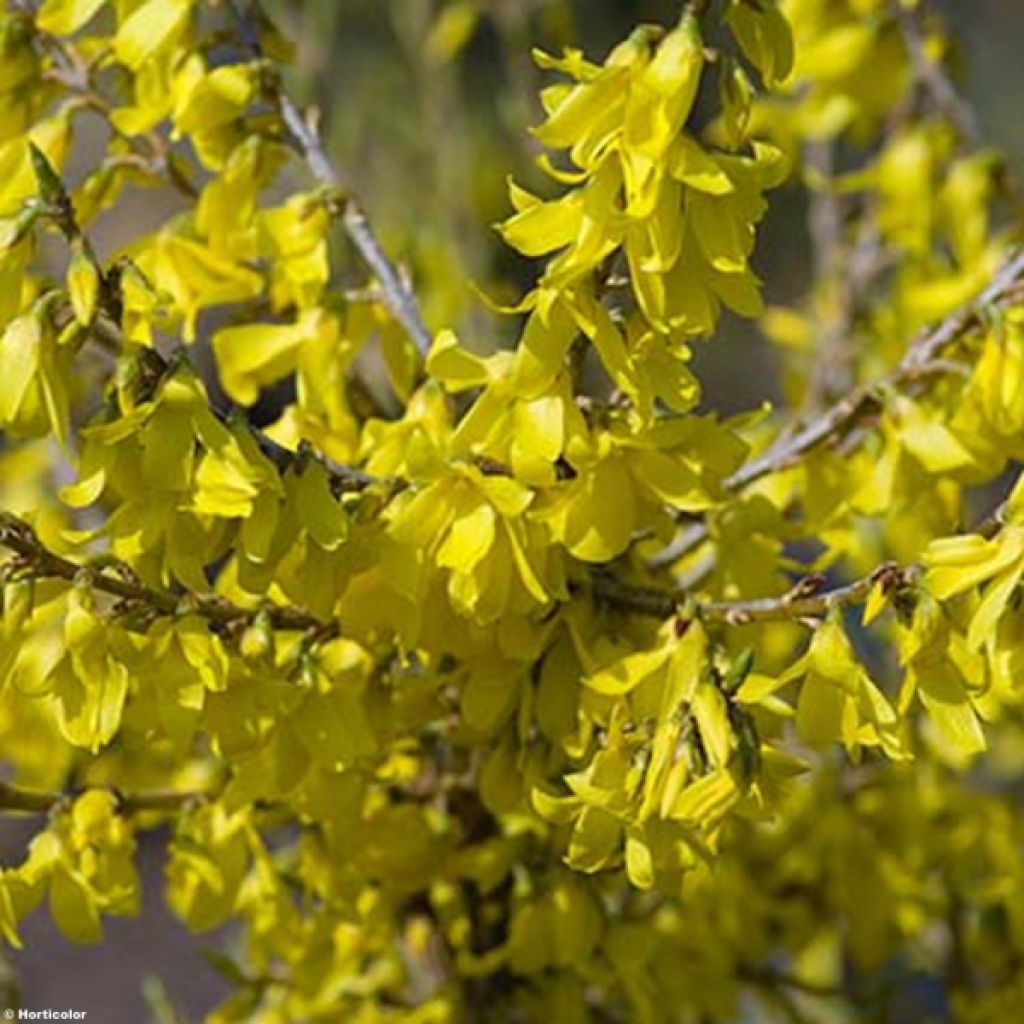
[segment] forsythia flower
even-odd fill
[[[544,95],[548,118],[535,134],[546,145],[565,150],[580,172],[558,171],[547,161],[543,165],[557,180],[573,185],[563,197],[546,202],[514,185],[510,193],[518,213],[501,227],[504,239],[528,257],[556,253],[540,281],[536,302],[545,320],[557,302],[562,302],[597,349],[608,373],[619,383],[627,346],[616,325],[597,320],[582,279],[622,249],[648,330],[661,334],[710,335],[722,304],[747,316],[760,312],[759,284],[748,266],[755,226],[765,209],[760,193],[780,183],[786,172],[780,154],[767,144],[755,144],[752,158],[710,152],[684,130],[704,68],[703,45],[696,19],[687,14],[680,25],[659,41],[643,30],[612,52],[604,66],[597,69],[570,51],[562,60],[540,55],[540,66],[569,74],[578,84],[553,88]]]

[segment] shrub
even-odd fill
[[[518,334],[510,349],[437,317],[430,286],[468,294],[468,278],[436,271],[425,248],[397,264],[281,76],[292,49],[256,5],[198,0],[50,0],[10,4],[0,23],[0,550],[0,731],[10,772],[0,805],[39,821],[24,858],[0,873],[0,932],[17,946],[20,922],[43,900],[69,940],[101,941],[104,917],[138,912],[137,834],[168,823],[167,901],[196,932],[239,920],[245,931],[220,965],[236,990],[210,1021],[667,1022],[882,1019],[911,1004],[913,1019],[1007,1020],[1024,994],[1024,834],[1014,792],[1021,773],[1024,492],[1012,472],[1024,449],[1024,268],[1012,181],[955,89],[942,26],[923,5],[879,0],[690,2],[665,26],[642,25],[598,62],[575,50],[534,55],[544,75],[539,193],[514,183],[501,237],[533,266],[533,285],[499,312]],[[710,412],[690,356],[719,332],[724,310],[758,323],[779,354],[786,401],[737,416]],[[807,200],[813,273],[802,302],[765,309],[751,254],[770,196],[781,187]],[[430,35],[431,60],[455,60],[481,10],[452,2]],[[98,240],[111,222],[135,236],[105,250]],[[155,227],[133,224],[142,189]]]

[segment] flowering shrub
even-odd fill
[[[1012,469],[1024,456],[1024,267],[1012,183],[949,78],[942,24],[910,0],[729,0],[685,3],[672,24],[641,26],[600,61],[575,50],[534,55],[544,75],[540,195],[514,182],[501,238],[536,266],[532,288],[501,315],[519,318],[511,350],[423,318],[424,268],[390,253],[281,76],[291,48],[256,4],[193,0],[46,0],[10,4],[0,23],[0,681],[0,732],[9,773],[0,806],[39,820],[25,857],[0,873],[0,933],[18,946],[20,922],[42,902],[70,941],[101,941],[104,917],[137,913],[136,834],[168,822],[167,901],[196,932],[240,920],[244,934],[221,965],[236,990],[210,1022],[662,1022],[893,1019],[888,1008],[930,982],[956,1021],[1005,1021],[1024,997],[1024,829],[1011,792],[1024,769],[1024,492]],[[690,356],[713,341],[724,311],[759,322],[783,365],[786,406],[727,417],[708,412]],[[752,259],[766,206],[782,187],[806,192],[815,275],[802,305],[766,308]],[[158,221],[104,253],[95,234],[139,189],[152,190]],[[459,2],[443,10],[432,46],[456,50],[476,15]],[[262,428],[248,411],[282,381],[292,385]],[[366,275],[360,290],[341,286],[338,268]]]

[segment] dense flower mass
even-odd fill
[[[429,259],[398,267],[281,76],[293,51],[258,5],[227,0],[49,0],[9,3],[0,24],[0,729],[9,782],[0,784],[0,809],[41,816],[24,858],[0,870],[0,936],[17,947],[23,922],[42,902],[70,941],[100,941],[105,917],[139,912],[136,834],[168,821],[167,902],[197,932],[240,920],[245,931],[220,965],[235,991],[210,1022],[686,1024],[712,1020],[888,1020],[924,976],[939,983],[948,1019],[995,1023],[1012,1017],[1024,992],[1024,826],[1008,791],[1024,772],[1024,487],[1011,472],[1024,457],[1024,264],[1011,177],[987,148],[946,70],[948,44],[926,5],[902,0],[718,0],[680,4],[673,23],[640,26],[599,62],[574,49],[533,54],[545,81],[530,188],[513,181],[500,238],[535,267],[532,287],[500,312],[519,334],[509,349],[476,335],[486,318],[434,322]],[[789,409],[712,413],[692,361],[729,314],[756,322],[778,352]],[[802,304],[765,307],[754,251],[772,193],[805,191],[815,275]],[[481,11],[450,0],[429,37],[430,60],[454,60]],[[165,198],[110,251],[96,239],[141,188]]]

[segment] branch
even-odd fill
[[[63,40],[40,29],[33,19],[32,32],[40,50],[50,54],[55,66],[44,75],[81,99],[84,105],[102,118],[108,130],[124,142],[135,156],[124,161],[142,167],[146,172],[155,176],[165,175],[169,184],[185,197],[193,201],[198,198],[200,192],[174,158],[170,143],[155,129],[136,134],[128,134],[119,130],[111,117],[117,107],[95,86],[90,65],[82,60]]]
[[[930,374],[929,365],[942,351],[969,331],[987,311],[1011,297],[1024,276],[1024,249],[1019,249],[1008,259],[979,297],[957,310],[937,327],[923,333],[913,342],[896,369],[879,381],[859,387],[836,403],[811,423],[791,437],[770,447],[768,451],[742,467],[724,483],[732,491],[740,490],[771,472],[787,467],[794,459],[805,454],[826,440],[837,436],[856,422],[864,412],[877,406],[880,392],[901,387]]]
[[[913,586],[923,570],[918,563],[902,566],[889,562],[879,566],[870,573],[848,584],[823,591],[824,577],[812,576],[801,579],[786,595],[733,601],[695,601],[686,588],[635,587],[603,574],[595,574],[591,590],[594,597],[621,610],[662,619],[689,614],[705,622],[717,622],[734,626],[755,622],[820,620],[836,609],[863,604],[877,584],[890,592]],[[989,540],[998,535],[1005,523],[1006,502],[1002,502],[969,531]]]
[[[312,459],[324,468],[336,493],[360,491],[376,484],[398,490],[407,486],[407,482],[399,478],[377,477],[358,468],[337,462],[309,448],[296,452],[276,442],[261,429],[246,420],[247,428],[263,454],[280,470],[286,469],[298,459]],[[125,351],[129,344],[122,331],[101,301],[102,314],[87,329],[100,345],[114,352]],[[145,349],[145,358],[150,361],[158,378],[170,373],[174,364],[154,349]],[[220,422],[227,424],[233,411],[216,407],[212,402],[209,409]],[[175,356],[186,358],[184,349],[178,348]]]
[[[18,557],[12,564],[15,571],[36,579],[61,579],[72,583],[83,578],[93,589],[127,603],[130,609],[142,609],[155,617],[169,617],[192,611],[221,630],[251,626],[261,616],[275,629],[310,632],[324,638],[335,635],[340,627],[339,623],[325,622],[299,608],[266,603],[257,609],[242,608],[219,596],[198,594],[191,592],[175,593],[143,584],[128,564],[105,557],[103,568],[79,564],[49,550],[29,524],[11,512],[0,510],[0,547],[6,547]]]
[[[104,269],[88,236],[80,229],[70,195],[64,183],[41,152],[33,150],[38,173],[46,178],[46,187],[40,182],[41,190],[53,193],[44,197],[47,213],[70,245],[80,244],[86,257],[93,265],[100,282],[97,300],[97,315],[87,331],[100,345],[113,352],[125,352],[130,346],[120,327],[122,311],[120,289],[113,275]],[[265,432],[247,422],[248,428],[264,455],[280,469],[285,469],[298,458],[313,458],[324,467],[336,492],[361,490],[376,483],[398,488],[406,486],[405,481],[380,479],[353,467],[340,464],[310,450],[294,452],[275,442]],[[172,364],[154,348],[148,348],[144,353],[159,379],[171,372]],[[227,422],[230,414],[211,405],[211,411],[222,422]],[[179,356],[184,356],[184,349],[178,349]]]
[[[340,222],[364,261],[381,286],[384,302],[392,314],[404,328],[421,356],[426,358],[432,343],[431,335],[423,319],[416,297],[381,246],[366,215],[348,187],[344,187],[343,212]],[[321,184],[334,188],[343,188],[341,180],[328,161],[319,138],[289,97],[281,91],[278,95],[279,107],[284,123],[301,149],[308,164]]]
[[[805,146],[805,161],[809,174],[809,231],[811,240],[815,283],[812,307],[822,335],[809,373],[805,414],[812,415],[849,390],[854,385],[857,346],[853,331],[871,284],[887,266],[890,260],[881,245],[877,229],[864,210],[860,210],[861,221],[855,237],[849,239],[846,224],[852,209],[848,199],[841,195],[836,183],[836,160],[834,143],[816,139]]]
[[[415,295],[382,247],[368,219],[349,186],[331,162],[316,130],[284,90],[279,81],[273,81],[271,92],[285,127],[316,180],[325,187],[344,194],[341,224],[363,260],[380,285],[385,305],[405,330],[424,359],[433,343],[425,323]],[[243,9],[241,0],[229,0],[229,5],[245,45],[258,57],[264,57],[257,27]]]
[[[896,368],[880,380],[857,387],[804,427],[786,432],[762,454],[749,461],[724,481],[724,487],[736,494],[765,476],[788,468],[807,453],[828,441],[837,439],[868,417],[877,413],[884,404],[882,396],[886,390],[897,390],[936,374],[935,364],[945,349],[968,333],[988,311],[1012,298],[1024,278],[1024,248],[1014,251],[981,294],[975,299],[954,312],[935,328],[925,331],[913,342]],[[705,522],[688,527],[666,548],[649,561],[651,569],[665,568],[707,539],[710,530]]]
[[[941,63],[932,59],[928,52],[918,10],[897,0],[892,5],[900,25],[909,56],[918,81],[934,102],[936,107],[952,124],[965,142],[975,148],[980,147],[983,140],[976,116],[972,108],[962,97]]]
[[[161,790],[135,794],[124,794],[108,787],[108,791],[114,796],[118,811],[124,814],[151,812],[168,812],[180,810],[185,805],[207,799],[210,794],[202,791],[177,791]],[[19,812],[31,814],[51,814],[68,805],[76,794],[68,792],[27,790],[5,782],[0,782],[0,812]]]
[[[814,576],[806,577],[785,595],[736,601],[694,601],[686,590],[631,586],[606,575],[596,575],[591,591],[598,601],[610,604],[620,610],[653,618],[666,619],[676,615],[692,615],[701,621],[736,626],[757,622],[812,621],[823,619],[834,609],[863,604],[876,585],[880,584],[887,590],[910,586],[920,574],[920,567],[915,565],[902,567],[886,562],[869,574],[849,584],[821,592],[822,578]]]
[[[805,163],[818,180],[812,182],[809,191],[808,225],[811,243],[815,278],[820,280],[830,278],[839,272],[842,263],[843,231],[845,216],[845,197],[839,194],[835,186],[835,144],[833,140],[815,139],[805,145]]]

